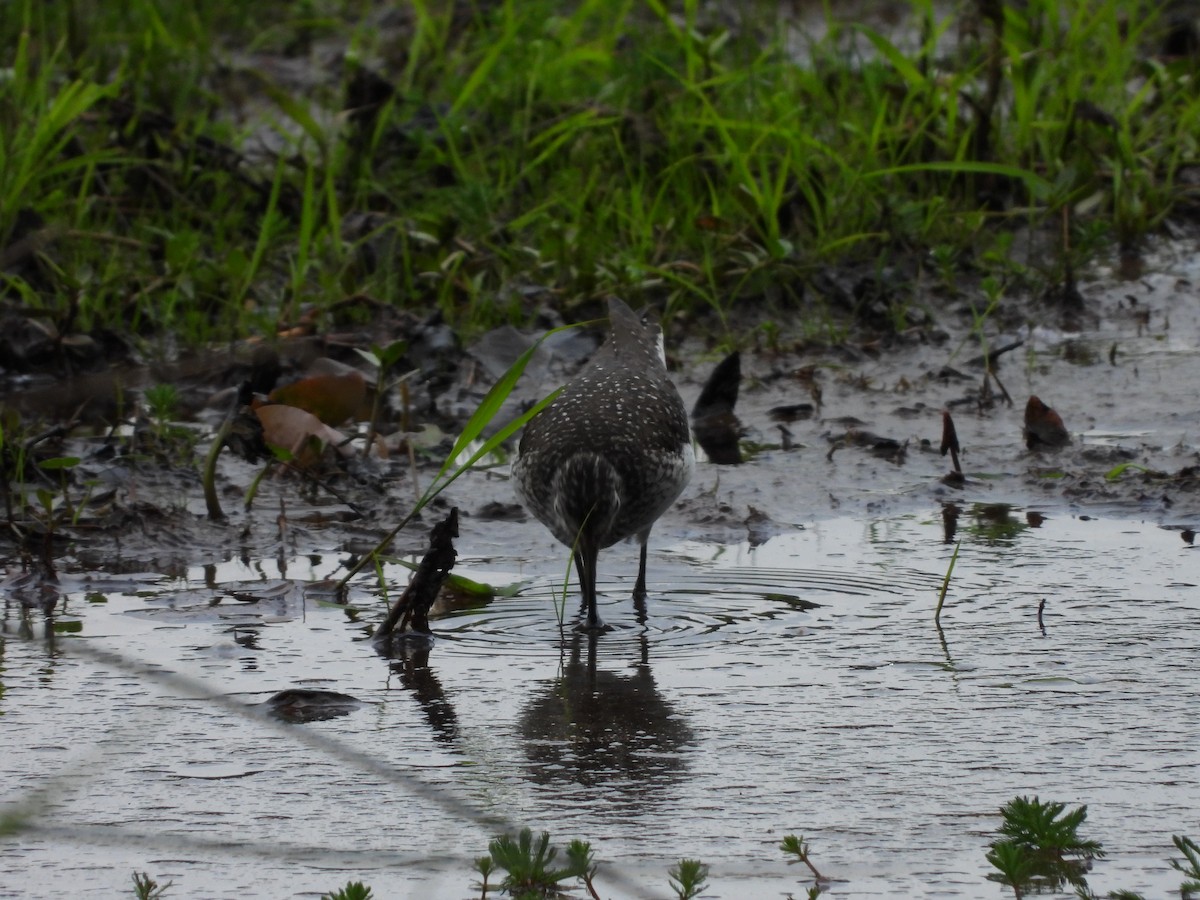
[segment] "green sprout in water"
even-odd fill
[[[961,541],[957,541],[952,555],[938,595],[938,601],[935,610],[935,624],[940,623],[940,616],[942,611],[952,575],[959,553],[961,546]]]
[[[390,372],[408,350],[408,343],[404,341],[395,341],[385,347],[374,346],[368,351],[357,348],[360,355],[373,366],[376,372],[376,380],[373,396],[371,414],[365,446],[369,450],[373,443],[377,432],[383,399],[387,390],[387,378]],[[407,402],[403,411],[402,430],[409,430]],[[406,390],[403,395],[407,397]]]
[[[178,403],[178,392],[174,385],[163,383],[146,388],[143,394],[149,416],[157,423],[167,423],[174,419],[177,413]]]
[[[1175,835],[1172,839],[1176,847],[1186,857],[1183,861],[1172,859],[1169,864],[1176,870],[1184,874],[1186,879],[1179,888],[1181,895],[1200,892],[1200,847],[1187,836]]]
[[[134,872],[132,877],[135,897],[139,900],[159,900],[164,897],[167,890],[174,882],[168,882],[161,886],[150,876],[146,873]]]
[[[1001,808],[1003,820],[999,830],[1001,837],[990,845],[987,860],[999,871],[990,877],[1010,887],[1018,900],[1030,889],[1059,890],[1065,883],[1086,890],[1084,875],[1088,861],[1105,856],[1100,842],[1082,839],[1078,834],[1078,828],[1086,820],[1087,810],[1086,804],[1067,813],[1065,804],[1054,802],[1043,803],[1037,798],[1017,797]]]
[[[149,421],[149,432],[139,430],[144,442],[145,448],[161,456],[181,458],[189,458],[194,448],[194,437],[186,427],[176,423],[179,413],[180,396],[176,386],[166,383],[160,383],[144,389],[143,396],[146,417]]]
[[[373,896],[371,888],[360,882],[348,882],[346,886],[334,892],[322,895],[321,900],[372,900]]]
[[[816,868],[810,858],[810,846],[802,836],[786,835],[780,845],[780,850],[796,858],[788,862],[799,861],[808,867],[817,883],[809,892],[809,897],[815,897],[821,893],[822,885],[827,880]]]
[[[700,861],[691,859],[681,859],[677,865],[670,870],[669,874],[671,882],[671,886],[679,900],[691,900],[699,895],[707,886],[707,877],[709,868]]]
[[[598,897],[592,884],[595,873],[595,864],[589,843],[577,840],[571,842],[566,849],[567,864],[559,869],[552,866],[559,850],[550,844],[550,835],[544,831],[536,840],[529,828],[523,828],[516,837],[502,835],[489,843],[489,856],[476,860],[476,867],[484,878],[481,899],[487,896],[487,876],[495,869],[502,869],[507,873],[500,883],[500,889],[518,900],[536,900],[563,896],[565,892],[564,882],[574,879],[582,880],[592,897]]]

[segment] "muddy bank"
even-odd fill
[[[742,466],[702,464],[684,497],[656,528],[656,542],[692,538],[724,542],[791,529],[828,516],[872,517],[940,503],[969,509],[973,503],[1010,504],[1063,513],[1141,518],[1181,530],[1195,527],[1200,501],[1196,436],[1200,418],[1191,388],[1200,376],[1200,328],[1191,240],[1164,244],[1152,258],[1154,274],[1126,283],[1099,269],[1080,285],[1088,314],[1066,331],[1057,306],[1006,304],[1009,314],[979,322],[968,299],[885,343],[863,329],[839,346],[813,346],[799,325],[784,322],[743,353],[736,416],[740,423]],[[9,561],[66,555],[82,566],[176,568],[239,552],[253,556],[335,549],[354,557],[403,516],[442,464],[454,436],[494,382],[535,336],[504,328],[463,347],[445,325],[389,315],[355,331],[280,342],[278,351],[252,346],[152,367],[112,367],[95,375],[10,381],[4,394],[11,421],[24,423],[30,459],[77,458],[69,470],[27,470],[23,481],[9,467],[15,505],[23,488],[28,506],[5,536]],[[339,433],[359,438],[340,452],[328,448],[302,475],[280,469],[259,483],[249,512],[243,503],[265,464],[223,452],[218,467],[218,492],[230,521],[216,524],[206,518],[198,473],[203,455],[241,380],[265,391],[300,376],[323,356],[359,367],[369,388],[375,377],[355,351],[401,338],[409,344],[395,372],[407,374],[386,392],[376,452],[363,455],[365,423],[346,423]],[[515,503],[502,454],[462,478],[437,499],[432,515],[453,504],[462,510],[464,547],[518,540],[536,553],[558,554],[557,546]],[[499,424],[569,377],[586,359],[603,332],[599,326],[558,333],[539,350],[495,424]],[[723,356],[699,322],[667,322],[672,372],[690,409]],[[1060,414],[1070,439],[1062,448],[1028,450],[1024,433],[1025,402],[1034,394]],[[145,389],[166,382],[176,390],[180,421],[156,424],[148,419]],[[962,446],[963,482],[946,481],[952,460],[940,454],[944,410],[951,413]],[[416,521],[396,549],[417,551],[423,546],[425,523]],[[994,377],[984,378],[983,353],[1012,348],[994,361]],[[34,495],[40,487],[54,507],[39,512]]]

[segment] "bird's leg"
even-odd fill
[[[582,543],[575,552],[575,561],[578,572],[582,597],[581,613],[586,610],[586,620],[578,628],[590,632],[600,632],[606,629],[597,612],[596,579],[598,548]]]
[[[639,536],[640,546],[640,558],[638,574],[635,584],[633,595],[635,602],[644,602],[647,595],[646,580],[647,554],[647,544],[649,533],[646,532]]]
[[[587,562],[581,548],[576,548],[574,555],[574,562],[580,589],[580,615],[584,614],[588,610],[590,598],[594,592],[594,584],[589,587]]]
[[[639,595],[635,594],[633,600],[635,615],[635,621],[640,626],[645,626],[648,618],[647,608],[645,595]]]

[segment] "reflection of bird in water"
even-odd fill
[[[596,569],[599,550],[636,535],[642,546],[635,596],[645,596],[646,541],[656,520],[676,501],[690,479],[694,464],[686,407],[666,372],[660,326],[645,316],[638,316],[622,300],[609,299],[610,335],[581,374],[563,388],[560,394],[526,426],[512,471],[515,488],[523,503],[565,546],[573,548],[589,631],[603,628],[596,609]]]
[[[650,668],[645,637],[641,637],[641,656],[631,675],[596,668],[596,634],[573,634],[561,674],[545,686],[520,714],[519,725],[533,780],[540,783],[571,783],[586,787],[601,785],[620,794],[624,788],[635,801],[682,778],[686,768],[683,748],[693,741],[693,733],[679,712],[659,693]],[[583,640],[587,640],[587,657],[583,658]]]

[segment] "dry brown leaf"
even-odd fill
[[[304,466],[314,465],[326,445],[331,445],[344,456],[351,452],[346,445],[346,436],[324,423],[313,414],[299,408],[282,404],[272,404],[259,407],[254,411],[263,427],[263,438],[268,445],[288,451],[297,465]]]
[[[298,408],[309,412],[328,425],[338,425],[354,417],[361,417],[364,411],[369,418],[366,380],[362,374],[355,369],[336,374],[316,374],[276,389],[268,396],[272,402]]]

